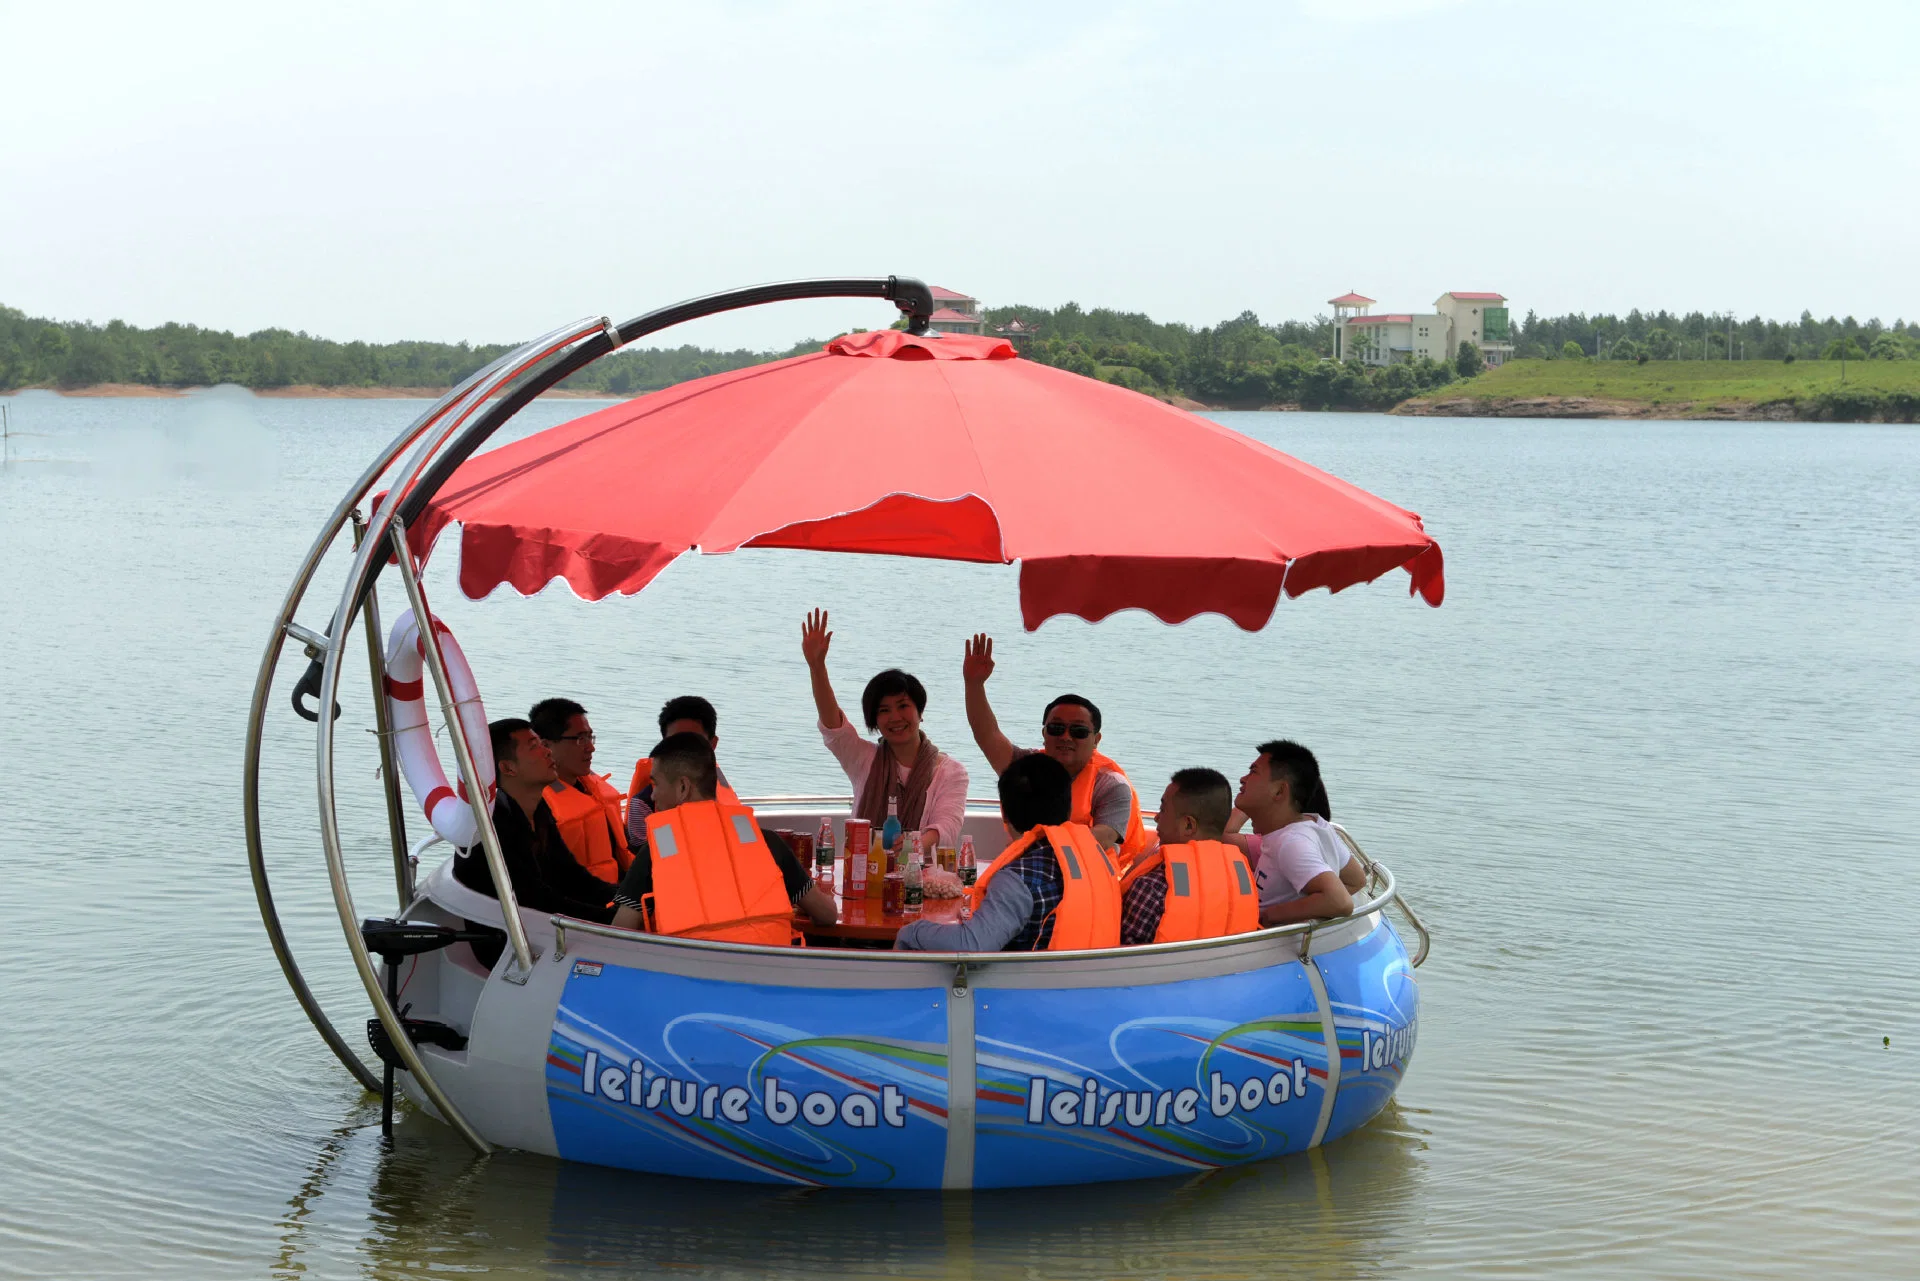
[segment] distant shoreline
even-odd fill
[[[1842,421],[1914,422],[1912,404],[1869,390],[1858,403],[1837,404],[1820,397],[1784,397],[1762,400],[1687,401],[1600,394],[1501,394],[1480,389],[1494,378],[1483,377],[1405,401],[1389,409],[1328,406],[1323,412],[1372,412],[1404,417],[1469,417],[1526,419],[1799,422]],[[295,385],[262,389],[244,389],[252,396],[281,399],[392,399],[437,400],[447,394],[447,387],[335,387]],[[183,398],[212,387],[164,387],[145,384],[105,383],[73,388],[36,387],[0,392],[0,401],[27,391],[43,391],[70,398]],[[1210,404],[1177,394],[1155,397],[1189,412],[1303,412],[1299,403]],[[645,393],[553,388],[541,393],[541,399],[626,400]]]
[[[1419,399],[1406,401],[1387,412],[1397,416],[1438,417],[1475,417],[1622,420],[1649,419],[1675,421],[1820,421],[1790,402],[1758,403],[1728,403],[1699,406],[1597,397],[1568,396],[1564,397],[1538,397]]]

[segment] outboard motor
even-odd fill
[[[455,1051],[465,1049],[468,1039],[450,1026],[435,1020],[405,1018],[407,1008],[398,1008],[398,965],[402,958],[440,950],[459,942],[483,942],[492,938],[489,932],[456,929],[442,924],[391,919],[363,919],[361,933],[369,952],[379,956],[386,969],[388,1003],[399,1015],[403,1029],[414,1044],[431,1044]],[[392,1137],[392,1108],[395,1070],[405,1064],[380,1018],[368,1019],[367,1034],[371,1048],[383,1064],[382,1113],[382,1135],[388,1142]]]

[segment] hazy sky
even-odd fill
[[[1443,289],[1499,289],[1520,313],[1667,308],[1920,316],[1920,3],[1563,3],[1546,0],[1280,0],[1254,5],[734,4],[94,4],[0,3],[0,303],[59,318],[191,322],[244,332],[274,324],[340,338],[518,339],[586,313],[625,318],[677,298],[766,279],[843,273],[916,275],[997,303],[1108,305],[1203,325],[1251,308],[1267,319],[1309,316],[1351,287],[1398,308],[1426,306]],[[889,320],[886,305],[848,302],[765,308],[679,330],[689,342],[767,346]]]

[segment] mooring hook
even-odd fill
[[[306,672],[295,685],[291,694],[291,702],[296,714],[307,721],[317,723],[318,719],[317,706],[311,710],[303,703],[303,699],[317,699],[322,679],[322,659],[311,659]],[[332,704],[332,717],[337,720],[342,712],[337,701]]]

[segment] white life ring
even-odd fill
[[[385,688],[393,737],[393,748],[409,787],[436,833],[458,849],[473,848],[479,841],[479,817],[470,802],[464,782],[450,787],[429,727],[422,681],[424,650],[413,611],[402,612],[392,628],[386,654]],[[438,635],[450,683],[479,775],[486,780],[487,801],[490,805],[496,791],[489,725],[473,674],[459,644],[444,623],[437,619],[432,623]]]

